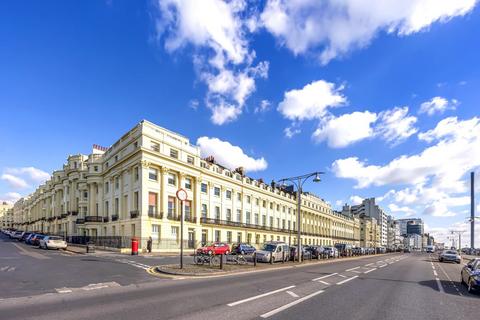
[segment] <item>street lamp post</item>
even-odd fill
[[[180,222],[180,269],[183,269],[183,237],[184,217],[184,201],[186,201],[188,197],[187,191],[182,188],[181,188],[177,191],[176,195],[180,202],[181,207],[179,208],[181,209]]]
[[[302,261],[301,254],[302,245],[301,242],[301,197],[303,185],[309,178],[314,176],[313,182],[321,182],[320,175],[325,173],[323,172],[313,172],[305,175],[287,178],[280,179],[278,182],[284,185],[287,181],[293,184],[297,187],[297,259],[299,263]]]

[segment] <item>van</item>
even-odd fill
[[[290,251],[288,246],[285,242],[273,241],[264,243],[260,250],[256,250],[256,257],[257,261],[264,262],[268,262],[286,261],[288,260]]]

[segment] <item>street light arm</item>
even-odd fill
[[[318,175],[324,174],[326,172],[314,172],[309,174],[293,177],[285,178],[278,180],[278,183],[286,182],[287,181],[291,182],[296,183],[295,181],[300,179],[304,181],[313,176]]]

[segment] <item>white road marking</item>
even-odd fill
[[[387,264],[383,264],[385,265],[380,265],[379,268],[382,268],[387,266]]]
[[[267,318],[278,313],[291,307],[302,302],[311,298],[315,296],[324,292],[325,291],[321,290],[296,300],[278,308],[266,313],[261,315],[260,317],[265,318]]]
[[[72,291],[73,290],[67,289],[64,290],[58,289],[55,290],[59,293],[71,293]]]
[[[312,281],[316,281],[322,279],[335,275],[339,274],[337,273],[334,273],[327,275],[313,279],[312,280]]]
[[[354,276],[350,278],[349,278],[337,283],[337,285],[340,285],[352,280],[356,278],[358,278],[358,276]]]
[[[435,278],[436,281],[440,292],[444,293],[445,292],[443,287],[438,277]]]
[[[227,304],[227,305],[231,307],[247,302],[251,301],[280,292],[288,290],[295,287],[295,285],[291,285],[293,286],[290,286],[279,289],[255,296],[245,299],[234,302]]]
[[[0,268],[0,271],[5,271],[10,268],[9,266],[5,266],[5,267]]]
[[[330,283],[320,280],[321,281],[317,281],[325,285],[330,285]]]
[[[366,266],[370,266],[374,264],[375,263],[370,263],[368,264],[364,265]]]
[[[300,297],[295,293],[291,291],[286,291],[286,293],[295,298],[296,298]]]
[[[433,270],[434,275],[437,277],[438,275],[436,271],[437,270]]]
[[[348,269],[345,271],[351,271],[359,268],[361,267],[356,267]]]
[[[17,268],[13,267],[10,267],[7,271],[8,272],[13,271]]]
[[[347,276],[340,274],[338,276],[343,278],[347,278]]]
[[[364,274],[370,273],[371,272],[375,270],[377,270],[377,268],[372,268],[374,269],[371,269],[367,271],[364,272]]]

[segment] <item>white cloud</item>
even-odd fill
[[[267,112],[270,108],[271,104],[270,101],[266,100],[262,100],[259,106],[254,109],[254,113],[262,113]]]
[[[292,125],[293,126],[287,127],[284,130],[284,134],[287,138],[291,138],[296,135],[300,133],[301,131],[301,130]]]
[[[349,198],[350,202],[354,205],[357,205],[362,203],[364,199],[362,197],[355,195],[354,195]]]
[[[6,202],[12,204],[14,203],[22,197],[19,193],[15,192],[8,192],[0,196],[0,203]]]
[[[409,207],[405,206],[400,207],[397,205],[393,203],[388,205],[389,210],[394,213],[402,213],[406,216],[408,217],[413,216],[416,214],[416,211]]]
[[[246,2],[238,0],[226,2],[219,0],[207,0],[203,1],[191,0],[158,0],[158,7],[160,16],[157,20],[157,32],[160,39],[163,35],[166,50],[172,53],[190,45],[195,48],[194,63],[200,78],[208,87],[205,103],[212,112],[211,121],[216,124],[221,125],[233,121],[242,113],[246,100],[256,90],[255,79],[260,78],[266,78],[268,74],[268,62],[263,61],[254,66],[252,64],[255,57],[255,52],[249,49],[249,44],[246,35],[252,23],[248,18],[249,12]]]
[[[226,141],[223,141],[217,138],[211,138],[206,136],[198,138],[197,143],[201,150],[202,157],[213,156],[218,163],[228,168],[233,169],[238,167],[242,167],[247,171],[258,171],[265,170],[268,166],[267,162],[263,157],[256,159],[245,154],[241,148],[233,145]]]
[[[343,86],[337,86],[333,83],[330,83],[323,80],[318,80],[306,85],[301,89],[295,89],[285,92],[283,101],[278,106],[278,111],[286,118],[295,121],[318,119],[322,118],[327,113],[327,109],[341,106],[346,103],[346,99],[342,94]]]
[[[425,113],[429,115],[430,116],[436,113],[443,114],[446,110],[451,109],[449,110],[454,110],[458,104],[458,101],[455,99],[450,100],[450,101],[445,98],[437,96],[435,97],[434,97],[430,100],[422,103],[420,107],[419,112],[420,114]]]
[[[420,205],[425,209],[423,213],[438,216],[453,216],[451,208],[468,205],[468,172],[480,166],[480,119],[475,117],[469,120],[460,121],[456,117],[445,119],[439,122],[435,128],[427,132],[419,134],[420,139],[437,143],[428,147],[418,154],[401,156],[383,165],[370,165],[356,157],[352,157],[336,160],[331,166],[337,177],[355,179],[357,188],[365,188],[371,186],[398,185],[406,187],[393,193],[395,202],[407,205]]]
[[[409,137],[417,132],[417,130],[414,126],[417,120],[417,118],[413,116],[408,116],[409,107],[396,107],[393,109],[384,111],[379,114],[379,123],[376,127],[376,132],[385,140],[392,145],[396,145],[400,143]]]
[[[354,0],[335,1],[287,0],[269,0],[262,13],[260,18],[265,28],[276,37],[280,44],[285,46],[296,55],[310,52],[319,53],[319,60],[324,64],[337,57],[347,54],[354,49],[366,47],[378,33],[382,31],[401,36],[409,35],[426,29],[435,22],[445,22],[457,16],[462,16],[473,10],[477,0],[404,0],[400,1],[390,0],[371,0],[367,2]]]
[[[28,188],[29,186],[29,184],[23,179],[19,177],[9,174],[5,174],[7,173],[3,174],[2,175],[0,178],[1,179],[7,182],[10,187],[14,189],[19,189]]]
[[[325,119],[320,122],[320,125],[312,135],[313,139],[317,142],[327,141],[328,146],[334,148],[342,148],[369,137],[373,137],[373,131],[371,124],[377,120],[377,115],[366,110],[365,112],[354,112],[350,114],[345,114],[338,117],[330,117]]]
[[[21,167],[17,168],[5,168],[3,173],[0,177],[0,179],[6,181],[11,188],[16,189],[23,189],[31,187],[32,184],[38,184],[43,182],[47,180],[50,176],[48,173],[36,168],[32,167]]]

